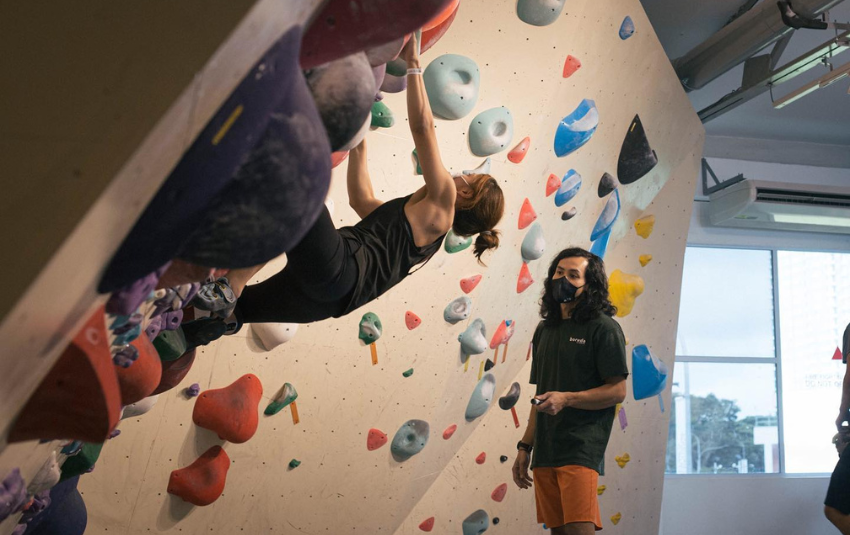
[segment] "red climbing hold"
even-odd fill
[[[492,493],[491,492],[491,497],[494,501],[498,502],[502,502],[506,494],[508,488],[506,483],[502,483],[494,489]]]
[[[256,431],[258,426],[258,407],[263,391],[259,378],[252,374],[246,374],[227,387],[219,389],[208,390],[201,393],[195,404],[193,412],[193,420],[196,425],[216,432],[221,439],[236,443],[243,443],[250,439]]]
[[[572,56],[568,55],[565,62],[563,72],[563,77],[568,78],[572,75],[581,67],[581,63],[579,59]]]
[[[152,394],[159,384],[162,377],[162,362],[157,351],[148,337],[143,334],[130,343],[138,350],[138,358],[127,368],[116,365],[115,369],[121,393],[121,404],[126,406],[137,402]]]
[[[527,153],[530,143],[530,137],[526,137],[518,143],[508,154],[508,160],[514,163],[518,164],[523,160]]]
[[[480,465],[485,463],[486,459],[486,452],[482,452],[476,457],[475,462]]]
[[[837,346],[836,349],[833,355],[832,360],[843,360],[843,356],[841,351]]]
[[[460,285],[461,289],[465,294],[469,294],[478,284],[482,278],[482,274],[478,274],[460,280]]]
[[[408,329],[412,330],[416,328],[420,325],[422,320],[414,313],[408,310],[405,314],[405,322]]]
[[[190,465],[184,468],[172,471],[168,483],[167,492],[181,498],[187,502],[199,506],[206,506],[217,500],[224,490],[227,472],[231,463],[229,457],[221,447],[216,445],[209,449]]]
[[[517,293],[521,293],[534,283],[534,281],[528,267],[527,263],[523,263],[521,270],[518,277],[517,284]]]
[[[518,223],[518,228],[521,230],[528,226],[537,219],[537,215],[532,206],[528,198],[525,198],[523,202],[519,216]]]
[[[101,306],[86,322],[33,393],[18,416],[9,432],[8,443],[38,439],[71,439],[97,443],[105,441],[118,422],[121,408],[120,393],[110,352],[105,327],[104,311]]]
[[[388,439],[387,435],[381,431],[373,428],[369,430],[367,438],[367,451],[373,451],[383,446],[387,443]]]
[[[159,384],[150,395],[155,395],[172,389],[179,385],[188,373],[192,366],[195,358],[195,349],[193,349],[173,361],[162,362],[162,372]]]
[[[454,434],[457,429],[457,424],[453,424],[451,425],[445,429],[442,435],[444,440],[448,440]]]
[[[420,53],[423,54],[435,44],[448,30],[457,14],[457,8],[459,2],[454,1],[449,6],[450,9],[454,5],[453,9],[450,15],[437,24],[429,28],[427,26],[423,28],[420,45]]]
[[[431,517],[427,519],[420,523],[419,528],[421,531],[428,532],[432,531],[433,527],[434,527],[435,517]]]
[[[546,197],[550,196],[554,193],[559,189],[561,184],[561,180],[554,174],[550,174],[547,180],[546,187]]]
[[[499,345],[506,344],[513,334],[514,331],[513,322],[511,327],[509,328],[506,321],[502,321],[496,330],[491,340],[490,345],[490,349],[496,349]]]
[[[339,151],[331,153],[331,158],[332,168],[336,167],[341,163],[348,157],[349,151]]]

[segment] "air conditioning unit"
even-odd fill
[[[712,225],[728,227],[850,234],[850,183],[847,188],[776,183],[746,179],[709,195],[707,214]]]

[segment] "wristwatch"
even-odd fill
[[[532,445],[519,441],[517,444],[517,450],[523,450],[530,454],[531,453],[533,448]]]

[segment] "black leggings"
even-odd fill
[[[348,244],[335,227],[327,209],[323,207],[318,219],[299,244],[287,253],[287,264],[282,271],[261,283],[245,287],[236,305],[236,316],[242,323],[307,323],[325,319],[342,314],[349,302],[358,280],[358,270],[354,256]]]

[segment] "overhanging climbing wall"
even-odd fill
[[[571,0],[553,24],[537,28],[517,19],[515,2],[503,0],[463,0],[447,34],[423,58],[423,67],[446,52],[473,59],[480,72],[480,96],[471,113],[456,121],[438,120],[437,132],[444,161],[453,171],[475,168],[483,159],[472,154],[466,141],[473,117],[490,108],[506,106],[513,120],[513,137],[504,149],[493,155],[491,171],[505,190],[507,203],[501,247],[479,266],[468,250],[452,254],[441,251],[426,267],[374,302],[344,318],[300,327],[292,340],[267,353],[249,327],[202,350],[183,384],[199,383],[202,389],[223,387],[250,372],[264,383],[262,409],[286,381],[296,387],[299,424],[293,424],[291,406],[273,416],[261,416],[258,433],[244,444],[223,444],[231,463],[223,495],[209,507],[193,507],[166,493],[170,471],[187,466],[220,439],[192,424],[193,402],[176,389],[161,395],[152,412],[123,422],[121,436],[107,443],[96,469],[79,483],[89,510],[91,532],[141,533],[170,530],[191,533],[420,533],[419,524],[433,515],[435,533],[461,533],[463,520],[480,508],[501,520],[492,533],[527,533],[537,529],[531,491],[519,492],[509,479],[514,445],[522,432],[494,402],[485,415],[469,423],[464,415],[484,361],[495,356],[491,348],[462,362],[457,338],[477,317],[484,321],[488,341],[502,321],[511,320],[516,330],[491,372],[497,398],[518,380],[523,389],[517,408],[523,426],[529,402],[527,346],[538,319],[538,301],[549,260],[569,244],[587,247],[598,218],[614,195],[620,198],[619,216],[612,223],[606,257],[607,270],[641,276],[645,288],[628,315],[620,319],[631,349],[641,344],[672,368],[681,266],[704,132],[637,0],[620,0],[602,5],[588,0]],[[660,397],[634,401],[631,379],[623,419],[615,422],[600,499],[606,531],[639,534],[656,533],[660,509],[666,439],[669,386]],[[404,93],[385,95],[384,102],[395,116],[395,126],[369,134],[369,158],[376,195],[385,200],[409,193],[422,184],[411,159],[412,141],[406,126]],[[556,129],[586,98],[595,102],[599,120],[594,134],[581,148],[561,158],[553,150]],[[645,176],[628,185],[625,171],[617,171],[621,148],[637,114],[659,162]],[[372,427],[392,437],[411,418],[430,424],[427,446],[408,460],[396,461],[388,444],[369,452],[366,441]],[[545,241],[545,254],[527,264],[534,283],[518,294],[517,283],[523,262],[519,249],[530,228],[517,228],[524,199],[533,207]],[[463,294],[459,280],[477,274],[484,276],[469,294],[473,306],[469,318],[451,326],[442,319],[445,305]],[[583,178],[577,195],[560,207],[545,191],[551,173],[560,182],[572,169]],[[337,225],[354,223],[355,215],[347,206],[344,163],[336,169],[331,193]],[[359,319],[368,311],[382,319],[383,335],[375,344],[376,365],[370,348],[358,341]],[[598,184],[605,171],[623,181],[614,193],[598,196]],[[637,236],[634,221],[654,214],[656,228],[645,238]],[[527,136],[531,141],[520,164],[507,160],[508,151]],[[574,137],[587,133],[592,119],[581,112]],[[634,21],[635,33],[624,40],[619,35],[625,17]],[[581,68],[564,78],[567,56],[580,60]],[[491,492],[503,482],[509,485],[503,501],[491,500]],[[413,331],[404,324],[407,310],[422,319]],[[285,260],[276,260],[261,273],[261,279],[281,268]],[[442,432],[454,424],[458,430],[446,440]],[[561,216],[572,207],[577,215],[565,221]],[[638,259],[641,255],[653,256],[644,267]],[[614,458],[630,459],[621,469]],[[475,461],[485,451],[483,465]]]

